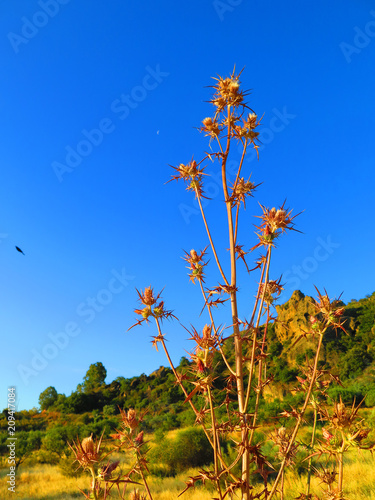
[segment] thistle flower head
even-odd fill
[[[142,292],[137,291],[140,300],[146,307],[139,309],[134,309],[134,312],[143,317],[140,319],[133,325],[127,330],[129,330],[135,326],[140,324],[144,321],[148,322],[151,316],[157,320],[169,319],[171,317],[176,318],[171,311],[166,310],[164,306],[164,301],[156,302],[160,299],[161,292],[155,297],[153,290],[150,286]]]
[[[180,178],[184,180],[196,179],[201,173],[201,172],[195,160],[193,160],[189,163],[185,165],[181,163],[178,167],[174,168],[176,169],[179,175],[179,179]]]
[[[98,472],[98,474],[99,478],[105,481],[112,479],[112,472],[118,467],[119,463],[119,461],[114,461],[116,462],[108,462],[105,466],[104,464]]]
[[[355,430],[353,431],[349,437],[349,440],[356,445],[361,445],[363,442],[368,436],[370,432],[370,429],[363,429],[359,428],[361,429]]]
[[[129,409],[128,412],[124,412],[126,411],[120,409],[121,418],[123,426],[130,429],[131,431],[138,427],[140,421],[137,417],[136,411],[133,409]]]
[[[327,429],[323,427],[322,429],[322,433],[323,437],[326,441],[330,442],[330,440],[334,437],[333,434],[330,433]]]
[[[295,229],[293,220],[300,214],[291,217],[292,210],[289,211],[284,209],[284,203],[279,209],[273,208],[269,209],[261,205],[263,213],[261,216],[256,216],[262,220],[262,222],[257,228],[260,232],[258,235],[260,242],[251,249],[253,250],[261,245],[268,246],[274,246],[274,240],[287,230],[293,230],[299,232],[299,231]]]
[[[342,401],[341,396],[339,401],[334,403],[333,413],[331,415],[327,409],[321,409],[321,413],[323,418],[330,423],[330,428],[336,429],[340,431],[345,431],[349,433],[349,437],[353,437],[358,430],[361,429],[360,424],[361,422],[358,421],[358,412],[362,402],[355,406],[355,401],[351,408],[347,407]]]
[[[340,301],[336,300],[331,301],[326,291],[323,296],[315,286],[318,294],[318,301],[315,302],[315,306],[318,314],[318,319],[322,320],[312,324],[314,330],[315,329],[325,330],[327,326],[331,326],[336,329],[339,328],[343,330],[346,333],[341,320],[341,316],[343,315],[345,309],[341,305]]]
[[[90,467],[101,460],[101,448],[103,433],[99,440],[94,441],[92,435],[80,441],[78,437],[77,440],[70,444],[69,445],[74,454],[75,460],[80,464],[78,465],[84,469]]]
[[[140,292],[137,291],[141,302],[146,306],[150,306],[156,303],[157,298],[154,297],[153,289],[152,289],[150,285],[149,287],[145,288],[145,290]]]
[[[271,234],[274,234],[278,232],[283,232],[287,230],[293,230],[294,226],[293,219],[298,215],[291,217],[292,210],[288,211],[284,209],[284,204],[278,209],[274,208],[268,209],[265,207],[261,206],[263,213],[260,217],[263,221],[261,227],[265,228],[268,227]]]
[[[192,331],[192,335],[189,340],[195,341],[198,349],[211,349],[216,350],[217,346],[221,343],[221,336],[217,333],[212,334],[212,325],[208,325],[206,324],[203,328],[201,336],[193,326]]]
[[[186,189],[194,191],[197,197],[203,197],[203,181],[204,171],[204,167],[200,168],[196,161],[192,160],[191,162],[186,165],[181,163],[178,167],[172,167],[177,173],[173,175],[171,180],[177,180],[182,179],[188,184]]]
[[[246,197],[250,196],[252,197],[255,190],[260,184],[256,185],[248,179],[246,182],[244,178],[238,178],[237,182],[234,183],[232,187],[232,192],[230,198],[231,204],[232,202],[232,207],[238,205],[242,202],[246,207],[245,202]]]
[[[188,268],[190,271],[189,276],[191,281],[195,284],[195,279],[200,282],[204,283],[204,267],[209,263],[204,261],[204,257],[206,253],[207,247],[198,254],[193,248],[189,253],[185,251],[185,257],[182,258],[189,264]]]
[[[246,139],[254,146],[257,151],[259,147],[259,139],[258,141],[259,132],[255,130],[259,125],[261,120],[257,120],[258,118],[255,113],[249,113],[247,119],[237,124],[233,128],[233,136],[239,139]]]
[[[218,82],[213,88],[215,89],[215,93],[213,98],[211,102],[216,107],[218,112],[222,111],[225,107],[230,106],[236,107],[240,106],[243,102],[244,98],[244,94],[240,87],[239,75],[235,76],[234,71],[231,76],[226,78],[219,77],[214,79]]]
[[[275,299],[276,298],[274,296],[278,297],[281,293],[283,289],[283,286],[279,283],[281,282],[281,278],[278,279],[280,280],[271,280],[266,283],[261,283],[260,285],[260,289],[262,296],[264,292],[264,302],[267,306],[272,305]]]
[[[141,446],[144,442],[144,433],[142,430],[136,437],[134,441],[137,446]]]
[[[322,465],[320,469],[313,467],[314,472],[316,477],[320,479],[322,483],[327,484],[325,485],[331,486],[336,480],[337,472],[333,470],[334,471],[331,471],[324,467]]]
[[[196,362],[196,367],[198,374],[204,374],[206,369],[205,365],[202,359],[198,357],[197,356],[195,360]]]
[[[190,258],[191,262],[196,263],[200,262],[202,259],[202,257],[198,256],[197,252],[193,249],[190,252]]]
[[[208,325],[206,324],[203,328],[202,335],[203,339],[210,339],[211,337],[212,325]]]
[[[137,314],[141,315],[144,318],[142,319],[148,320],[149,316],[152,315],[152,312],[150,307],[146,307],[142,309],[136,309],[133,311]]]
[[[209,136],[213,138],[218,137],[222,129],[216,119],[217,118],[206,117],[202,122],[203,125],[200,130],[204,132],[206,136]]]
[[[282,426],[275,432],[271,434],[271,440],[279,447],[278,451],[278,455],[280,459],[287,459],[288,465],[293,464],[293,461],[297,452],[298,445],[294,443],[288,451],[289,446],[290,442],[290,435],[287,431],[285,427]]]

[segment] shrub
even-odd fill
[[[365,392],[361,386],[357,385],[353,385],[345,388],[343,387],[333,387],[328,390],[328,395],[333,401],[337,402],[341,399],[345,404],[351,404],[355,400],[359,404],[364,398]],[[366,402],[368,405],[368,400],[366,397]]]
[[[62,474],[66,477],[71,477],[76,478],[84,474],[84,472],[83,468],[79,467],[76,461],[74,461],[73,455],[71,451],[62,457],[58,463],[59,468]]]
[[[115,405],[105,405],[103,408],[103,415],[107,416],[114,415],[116,413],[116,409]]]
[[[212,463],[213,459],[213,452],[202,429],[193,427],[179,431],[174,439],[165,438],[159,442],[159,444],[152,449],[149,455],[151,462],[155,464],[163,464],[167,466],[171,475],[175,474],[190,468],[199,467]]]
[[[367,392],[367,393],[365,401],[367,407],[371,407],[369,408],[375,407],[375,388],[372,389]]]
[[[339,363],[341,369],[341,373],[343,377],[348,378],[354,378],[362,374],[363,371],[370,365],[373,360],[371,353],[369,353],[366,346],[362,344],[352,347],[340,360]]]

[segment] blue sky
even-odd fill
[[[261,184],[241,220],[240,242],[250,249],[256,242],[253,225],[261,211],[258,202],[269,207],[285,204],[297,213],[303,211],[296,221],[300,233],[288,233],[280,242],[271,267],[271,278],[282,276],[286,287],[280,302],[287,300],[295,288],[315,296],[314,285],[345,301],[372,293],[375,288],[373,259],[374,143],[375,130],[374,105],[375,8],[370,1],[338,0],[313,2],[240,0],[174,2],[21,0],[0,5],[0,50],[2,66],[0,81],[1,138],[0,145],[0,322],[2,345],[0,407],[6,407],[7,386],[16,386],[19,409],[37,407],[39,394],[50,385],[68,395],[81,382],[90,364],[101,361],[108,371],[107,381],[151,372],[167,361],[150,346],[154,328],[145,326],[126,332],[135,321],[136,289],[152,284],[157,291],[163,289],[165,303],[185,325],[201,326],[208,318],[199,316],[202,304],[198,288],[189,283],[182,250],[202,249],[208,242],[192,196],[181,183],[167,183],[172,173],[170,166],[200,158],[209,145],[196,129],[211,112],[209,87],[217,74],[228,76],[234,68],[243,69],[242,87],[252,89],[249,103],[262,119],[260,161],[250,154],[244,173]],[[227,234],[215,164],[207,166],[210,200],[205,207],[215,240],[224,258]],[[173,359],[177,362],[191,348],[187,332],[174,322],[165,324]],[[241,275],[241,317],[249,315],[257,277]],[[207,284],[217,285],[217,271],[212,267]],[[229,325],[230,319],[223,311],[220,321]],[[239,161],[238,152],[234,151],[233,161]],[[15,251],[16,244],[26,255]]]

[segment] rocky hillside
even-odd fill
[[[309,331],[310,327],[309,322],[309,317],[315,313],[314,300],[312,297],[306,296],[300,291],[296,290],[285,304],[276,306],[277,316],[278,320],[275,325],[275,331],[277,338],[281,343],[292,339],[299,335],[301,331]]]
[[[375,357],[375,292],[372,295],[358,301],[352,301],[348,304],[341,303],[344,307],[344,313],[342,319],[345,331],[328,331],[324,338],[324,346],[322,359],[328,368],[335,368],[342,379],[352,379],[371,374]],[[275,324],[275,333],[278,341],[284,345],[282,351],[297,339],[301,333],[310,331],[309,319],[315,312],[314,299],[297,290],[285,304],[276,307],[277,313],[277,320]],[[288,363],[297,366],[301,360],[301,354],[309,355],[309,350],[313,346],[311,341],[303,339],[297,344],[295,348],[288,351]],[[375,383],[371,376],[369,381]]]
[[[118,406],[149,410],[153,426],[161,422],[168,422],[168,426],[189,423],[193,416],[189,414],[189,410],[183,403],[184,398],[176,384],[171,369],[162,367],[148,376],[144,374],[130,379],[119,377],[109,384],[105,384],[106,370],[100,362],[90,366],[83,382],[71,395],[58,394],[53,387],[49,387],[41,394],[39,402],[42,410],[49,410],[77,414],[93,410],[102,411],[109,415],[117,413]],[[369,393],[368,402],[372,401],[372,392],[375,406],[375,291],[372,295],[358,301],[352,301],[346,305],[343,317],[345,331],[327,331],[324,337],[320,366],[330,370],[342,380],[349,389],[354,387],[357,394]],[[266,389],[269,401],[285,399],[295,385],[297,376],[302,374],[302,367],[313,358],[316,341],[309,336],[300,339],[301,333],[310,331],[309,318],[315,313],[314,300],[299,291],[295,291],[286,303],[275,307],[278,314],[277,320],[269,327],[267,353],[267,374],[273,376],[274,381]],[[224,383],[225,378],[228,374],[225,366],[218,355],[215,364],[215,376]],[[233,350],[229,338],[224,348],[230,361],[233,355]],[[178,370],[189,370],[189,360],[182,358]]]

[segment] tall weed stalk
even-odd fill
[[[213,483],[216,491],[215,499],[238,498],[245,500],[284,498],[284,480],[289,468],[294,467],[297,453],[301,446],[298,436],[310,405],[314,410],[314,428],[310,444],[305,446],[307,450],[308,470],[306,490],[299,499],[318,499],[311,492],[311,476],[314,471],[327,486],[326,499],[343,499],[343,455],[350,445],[372,447],[364,442],[369,430],[353,426],[357,408],[348,413],[342,403],[336,404],[333,416],[329,412],[325,390],[334,377],[319,369],[324,334],[329,329],[344,328],[341,317],[344,310],[337,301],[331,301],[326,293],[321,294],[317,289],[316,312],[310,319],[309,331],[301,331],[299,339],[310,337],[316,346],[315,356],[311,365],[306,368],[305,379],[298,378],[298,390],[304,394],[301,406],[282,413],[280,417],[289,422],[288,427],[278,426],[272,433],[269,427],[265,427],[264,442],[255,439],[255,429],[261,429],[264,424],[260,419],[260,409],[265,387],[273,381],[267,373],[270,324],[277,320],[274,315],[274,302],[282,291],[281,278],[271,279],[271,258],[278,240],[289,231],[296,231],[294,220],[296,216],[283,204],[278,208],[262,206],[256,233],[256,242],[248,251],[239,239],[240,211],[246,209],[247,199],[254,196],[257,185],[243,175],[246,155],[252,147],[259,157],[259,129],[261,120],[245,101],[249,93],[241,89],[240,77],[233,72],[228,78],[215,78],[212,100],[213,115],[204,119],[199,130],[208,137],[210,150],[199,162],[192,160],[174,167],[173,180],[182,180],[197,200],[209,243],[204,249],[185,252],[184,258],[188,266],[190,281],[198,285],[207,315],[207,322],[200,332],[193,328],[187,329],[194,344],[189,373],[179,373],[173,363],[166,344],[163,323],[165,319],[178,320],[151,286],[137,292],[141,305],[135,312],[139,318],[134,326],[153,321],[157,327],[152,343],[157,350],[161,347],[167,358],[177,382],[195,415],[196,423],[202,427],[213,450],[214,462],[212,468],[203,469],[188,480],[182,493],[199,484]],[[221,172],[222,189],[229,251],[227,263],[217,250],[204,209],[206,168],[212,162]],[[144,498],[153,498],[147,483],[147,462],[145,454],[140,453],[140,437],[131,430],[121,432],[113,437],[120,440],[118,447],[136,451],[136,464],[121,480],[129,482],[136,472],[145,486]],[[240,263],[249,275],[258,274],[258,286],[250,319],[240,315],[238,303],[238,267]],[[311,458],[325,454],[335,457],[338,469],[338,483],[334,486],[336,472],[314,467]],[[226,383],[220,398],[216,388],[215,357],[220,354],[226,370]],[[221,281],[214,286],[208,286],[206,271],[208,253],[212,255]],[[237,152],[239,147],[241,151],[234,183],[230,184],[228,177],[228,163],[232,152]],[[316,440],[318,414],[336,429],[333,435],[328,429],[317,447]],[[215,309],[229,305],[228,327],[223,328],[215,320]],[[276,457],[264,455],[264,445],[269,439],[278,450]],[[235,443],[236,454],[229,459],[223,445],[229,438]],[[252,267],[248,263],[248,255],[256,250],[262,252]],[[129,415],[122,411],[122,419],[129,428]],[[234,348],[234,362],[227,346],[232,341]],[[95,498],[99,498],[93,485],[92,492]],[[224,405],[226,409],[225,417],[221,409]]]

